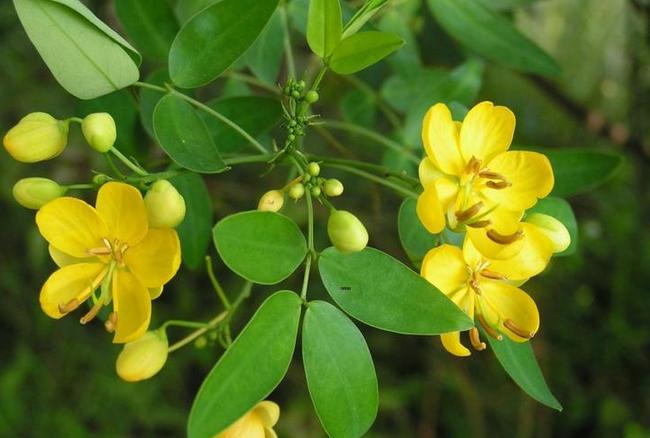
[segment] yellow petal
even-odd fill
[[[156,299],[162,294],[164,287],[165,286],[160,286],[158,287],[152,288],[148,288],[151,300],[155,300]]]
[[[460,342],[460,332],[451,332],[440,335],[443,347],[450,353],[456,356],[463,357],[470,356],[471,352]]]
[[[493,210],[482,219],[488,219],[492,222],[489,226],[482,228],[475,228],[467,227],[466,232],[466,236],[470,238],[476,249],[484,256],[491,259],[505,259],[513,257],[521,250],[523,243],[521,238],[516,240],[512,243],[504,244],[496,242],[488,236],[488,232],[491,230],[502,236],[510,236],[521,230],[521,219],[524,213],[520,211],[513,211],[498,207]]]
[[[511,210],[525,210],[533,206],[537,200],[546,196],[551,192],[554,184],[554,176],[550,162],[546,156],[540,153],[525,151],[508,151],[497,156],[488,163],[487,170],[503,175],[511,185],[502,189],[497,189],[486,187],[482,190],[483,195],[495,203]]]
[[[137,278],[125,269],[117,269],[114,274],[112,281],[113,309],[117,316],[117,324],[113,343],[124,343],[133,341],[144,334],[147,330],[149,326],[151,314],[151,299],[148,290],[137,279]]]
[[[437,179],[434,183],[443,211],[447,211],[454,203],[458,197],[459,187],[458,182],[452,178],[446,176]]]
[[[72,264],[83,263],[88,263],[99,262],[99,259],[96,257],[85,257],[83,258],[73,257],[58,249],[51,245],[48,246],[48,251],[51,257],[54,262],[58,267],[62,267],[67,266]]]
[[[76,299],[79,304],[83,303],[100,284],[106,272],[106,265],[99,263],[80,263],[63,267],[52,274],[47,280],[41,289],[39,301],[44,312],[49,316],[56,319],[63,317],[66,314],[59,311],[59,306],[68,304],[71,300]]]
[[[553,247],[553,252],[556,253],[566,250],[571,244],[571,237],[569,232],[562,222],[551,216],[539,213],[532,213],[526,217],[526,222],[532,224],[538,231],[542,233],[550,240]]]
[[[424,278],[448,296],[462,287],[466,285],[469,279],[466,262],[463,257],[462,251],[457,247],[448,244],[444,244],[428,251],[423,260],[421,267],[421,275]]]
[[[265,438],[278,438],[276,432],[271,428],[265,427],[264,430],[265,434]]]
[[[162,286],[174,277],[180,266],[180,245],[178,236],[175,230],[167,228],[155,229],[152,228],[141,242],[137,245],[128,249],[125,255],[126,264],[130,270],[145,287],[152,288]]]
[[[257,418],[249,412],[215,437],[213,438],[265,438],[265,428]]]
[[[418,196],[416,207],[416,214],[425,228],[432,234],[436,234],[442,231],[445,226],[445,218],[442,205],[439,199],[435,185],[424,187],[424,191]]]
[[[253,410],[253,413],[258,416],[263,425],[268,428],[271,428],[278,422],[280,414],[280,410],[279,406],[275,403],[271,401],[266,400],[257,404]]]
[[[110,182],[103,185],[99,190],[96,203],[96,207],[97,211],[109,228],[112,239],[117,239],[121,242],[128,243],[131,247],[140,242],[146,236],[148,229],[148,222],[146,208],[141,194],[137,189],[130,185],[122,183]]]
[[[480,299],[485,299],[488,304],[500,317],[500,322],[499,331],[507,336],[514,341],[519,342],[526,342],[529,338],[517,335],[507,327],[506,319],[512,321],[517,327],[523,331],[533,335],[538,331],[540,322],[538,309],[534,301],[527,293],[520,289],[504,282],[494,281],[481,281],[480,285],[482,292]]]
[[[99,216],[94,208],[79,199],[68,197],[63,197],[54,200],[42,207],[36,214],[36,222],[40,232],[47,241],[53,246],[72,257],[83,258],[88,257],[87,250],[105,246],[101,239],[107,236],[108,232],[107,226]]]
[[[436,166],[434,162],[430,158],[426,157],[420,162],[418,169],[418,173],[420,181],[423,186],[427,186],[433,183],[437,179],[444,175]]]
[[[469,161],[473,156],[485,164],[498,154],[507,150],[511,144],[515,128],[515,116],[509,109],[503,106],[494,106],[492,102],[481,102],[470,110],[463,121],[460,133],[460,148],[465,161]]]
[[[422,129],[422,138],[424,146],[428,156],[433,162],[437,168],[450,175],[461,175],[465,167],[465,163],[461,155],[458,142],[459,136],[457,125],[453,120],[451,113],[447,106],[440,102],[429,109],[424,118]]]

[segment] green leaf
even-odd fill
[[[226,265],[233,271],[242,277],[256,283],[263,284],[274,284],[283,280],[293,273],[303,260],[307,251],[307,247],[304,236],[296,224],[289,218],[278,213],[257,211],[250,211],[231,215],[223,219],[216,224],[213,231],[214,242],[218,252]]]
[[[315,408],[322,425],[330,437],[361,437],[370,427],[374,421],[378,410],[378,385],[372,358],[362,334],[350,319],[334,306],[324,301],[314,301],[309,303],[303,323],[302,340],[302,354],[309,391]]]
[[[319,257],[319,269],[322,280],[328,292],[341,308],[355,318],[371,326],[388,331],[405,334],[435,335],[452,331],[466,330],[472,327],[474,322],[441,292],[423,278],[389,255],[370,247],[360,252],[345,255],[334,248],[328,248]]]
[[[298,295],[289,291],[280,291],[269,297],[260,307],[246,326],[210,372],[202,384],[193,403],[188,422],[188,438],[211,438],[221,432],[261,401],[267,397],[280,382],[286,373],[293,355],[297,334],[302,302]]]
[[[163,97],[158,103],[154,111],[153,122],[155,133],[159,143],[172,160],[180,166],[199,173],[215,173],[223,171],[227,168],[220,155],[203,121],[192,106],[180,98],[171,94]]]
[[[186,173],[173,177],[170,181],[184,198],[186,206],[185,220],[176,228],[180,239],[183,261],[188,268],[195,270],[203,265],[205,255],[207,251],[211,236],[212,222],[212,202],[206,186],[201,176],[194,173]]]
[[[258,78],[267,83],[276,86],[284,51],[283,37],[284,39],[282,17],[279,10],[277,9],[258,38],[245,55],[247,65],[254,74]]]
[[[437,244],[437,237],[426,230],[420,221],[416,213],[416,209],[417,199],[409,198],[404,200],[399,210],[398,219],[398,234],[403,247],[409,258],[413,261],[419,264],[423,259],[427,252]]]
[[[14,4],[21,22],[27,34],[55,78],[67,92],[81,99],[92,99],[126,87],[137,81],[139,77],[138,65],[140,56],[127,42],[98,19],[81,3],[76,0],[14,0]]]
[[[223,0],[205,8],[195,15],[183,26],[173,42],[169,57],[169,65],[170,75],[174,83],[183,88],[195,88],[208,84],[219,76],[247,51],[264,28],[278,4],[278,0]]]
[[[309,47],[316,55],[322,58],[328,57],[334,50],[341,40],[342,28],[342,14],[339,0],[310,0],[306,33]]]
[[[562,223],[567,229],[571,238],[571,242],[569,246],[565,251],[555,254],[555,256],[567,256],[572,255],[576,252],[579,238],[577,221],[571,205],[564,199],[551,196],[540,200],[530,209],[526,211],[526,215],[533,213],[539,213],[548,215],[553,217]]]
[[[561,411],[562,407],[558,400],[554,397],[547,385],[538,364],[530,342],[520,343],[515,342],[505,337],[500,341],[484,333],[484,338],[487,338],[491,348],[502,366],[519,387],[534,399],[545,405],[557,410]]]
[[[376,31],[369,31],[355,34],[345,39],[337,46],[332,54],[328,65],[335,72],[339,74],[345,75],[354,73],[364,69],[378,62],[392,53],[403,45],[403,39],[395,34]]]
[[[548,76],[560,74],[561,70],[558,64],[545,52],[515,28],[510,21],[494,12],[475,0],[427,0],[433,14],[442,27],[453,37],[477,53],[491,60],[499,62],[512,68]]]
[[[352,89],[343,96],[339,102],[341,114],[345,120],[354,124],[360,125],[370,129],[374,129],[377,113],[377,105],[376,98],[371,94],[358,89]]]
[[[214,100],[207,103],[209,107],[223,115],[238,125],[253,137],[257,138],[277,124],[282,116],[282,108],[279,101],[273,98],[258,96],[240,96]],[[202,112],[201,115],[219,151],[224,154],[238,152],[250,145],[240,134],[231,127],[219,120],[207,114]]]
[[[115,0],[115,9],[119,20],[124,27],[126,32],[135,43],[143,52],[145,56],[157,61],[166,61],[171,44],[179,28],[176,18],[172,9],[165,1],[155,0]]]
[[[478,0],[486,7],[496,10],[502,10],[511,9],[520,6],[526,5],[535,2],[539,0]]]
[[[186,23],[191,17],[204,8],[221,0],[181,0],[176,2],[175,9],[175,13],[179,20],[181,24]]]
[[[140,118],[142,126],[152,139],[156,140],[153,124],[153,115],[156,105],[165,94],[159,91],[146,88],[141,88],[139,91],[139,100]],[[153,72],[146,78],[146,82],[154,85],[163,86],[170,81],[168,73],[166,69],[160,69]]]

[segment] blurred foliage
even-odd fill
[[[563,0],[494,2],[525,33],[554,56],[564,72],[552,80],[523,75],[486,62],[479,96],[511,107],[517,115],[516,143],[552,147],[594,147],[620,151],[628,159],[616,178],[595,192],[570,199],[579,221],[581,243],[575,256],[556,259],[546,274],[531,282],[529,289],[538,302],[543,324],[534,344],[547,380],[565,409],[559,414],[533,402],[509,380],[489,351],[461,360],[449,356],[432,339],[400,336],[362,327],[374,356],[380,385],[380,414],[368,437],[501,436],[534,437],[561,436],[650,437],[650,299],[650,226],[650,131],[647,124],[650,116],[650,4],[642,0]],[[88,162],[79,138],[71,137],[71,146],[55,164],[18,165],[0,150],[0,203],[1,215],[0,288],[4,304],[0,309],[0,436],[15,437],[183,437],[190,405],[199,384],[221,351],[217,343],[193,352],[191,347],[173,354],[165,369],[155,379],[134,385],[120,382],[113,369],[118,350],[99,326],[81,327],[73,317],[54,322],[43,314],[38,305],[39,288],[53,267],[33,224],[33,213],[20,208],[11,197],[11,185],[21,176],[46,175],[65,182],[83,181],[104,162]],[[380,16],[377,26],[406,34],[407,46],[383,63],[350,80],[332,75],[325,80],[320,111],[382,131],[388,125],[376,112],[377,92],[393,74],[408,75],[423,64],[435,68],[458,68],[465,51],[439,28],[422,2],[393,0],[399,6]],[[37,110],[63,117],[75,112],[86,113],[106,105],[124,106],[120,137],[128,152],[149,160],[160,159],[129,105],[133,99],[128,91],[100,102],[77,102],[56,84],[24,34],[9,1],[0,6],[0,102],[0,124],[3,132],[25,113]],[[355,208],[370,230],[372,245],[404,258],[397,236],[398,199],[391,193],[340,176],[349,186],[340,208]],[[253,208],[263,192],[284,182],[277,172],[260,179],[261,168],[251,166],[208,179],[216,220],[237,211]],[[312,408],[300,363],[293,364],[286,379],[271,398],[283,407],[277,430],[281,437],[324,437]],[[208,318],[217,301],[201,268],[195,273],[185,269],[156,303],[155,323],[170,317]],[[346,153],[376,159],[380,151],[361,137],[332,137],[323,135]],[[271,289],[256,286],[247,307],[236,316],[239,329]],[[248,93],[248,87],[226,80],[219,82],[212,97]],[[92,1],[99,16],[119,30],[111,1]],[[221,264],[217,272],[232,293],[241,285]],[[317,243],[325,247],[324,215],[317,216]],[[418,119],[414,135],[405,129],[402,140],[416,149]],[[305,219],[302,209],[289,205],[290,214],[302,224]],[[320,137],[312,134],[310,149],[317,153]],[[309,57],[305,46],[297,61],[306,66]],[[323,290],[313,290],[310,297],[324,296]],[[394,162],[396,156],[386,155],[383,162]],[[146,66],[143,78],[157,66]],[[285,284],[295,289],[297,278]],[[295,31],[295,40],[305,40]]]

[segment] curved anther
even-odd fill
[[[479,312],[476,316],[479,321],[479,322],[484,329],[488,335],[500,341],[504,338],[503,337],[500,333],[498,333],[492,326],[491,327]]]
[[[507,276],[504,275],[497,272],[485,269],[480,272],[481,276],[488,278],[498,280],[506,280]]]
[[[475,327],[471,329],[469,333],[470,341],[474,349],[478,351],[482,351],[486,349],[486,344],[480,340],[478,329]]]
[[[80,323],[84,325],[93,320],[99,312],[103,306],[103,305],[102,301],[98,301],[80,320]]]
[[[481,295],[482,292],[479,286],[479,284],[477,280],[476,279],[472,279],[470,282],[470,286],[474,291],[476,294]]]
[[[524,330],[517,326],[515,322],[510,319],[506,319],[503,323],[505,327],[518,336],[519,336],[526,339],[531,339],[534,335],[534,333],[531,333]]]
[[[456,219],[460,222],[463,222],[469,219],[478,213],[483,207],[483,202],[480,201],[465,210],[455,212]]]
[[[481,220],[474,222],[465,224],[468,226],[474,228],[483,228],[488,226],[492,224],[492,221],[488,219],[486,220]]]
[[[77,309],[81,303],[80,302],[77,298],[74,298],[64,304],[59,304],[58,307],[59,312],[63,314],[66,314],[73,311]]]
[[[466,166],[466,173],[471,174],[475,174],[479,173],[481,164],[481,160],[478,159],[473,156],[472,157],[469,161]]]
[[[499,233],[493,229],[487,230],[487,237],[496,243],[502,244],[504,245],[512,243],[518,240],[523,237],[523,231],[519,230],[512,234],[508,235],[503,235]]]
[[[491,180],[486,182],[486,187],[498,190],[504,189],[509,187],[513,184],[507,181],[491,181]]]
[[[109,314],[108,318],[105,322],[105,327],[107,332],[111,333],[115,331],[117,324],[118,320],[118,316],[116,312],[113,312]]]

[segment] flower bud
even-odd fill
[[[343,184],[339,180],[335,179],[328,179],[324,184],[323,188],[326,195],[330,197],[335,197],[339,196],[343,193],[344,189]]]
[[[526,217],[525,222],[535,225],[553,244],[553,252],[556,253],[566,250],[571,244],[571,238],[569,232],[562,222],[549,215],[538,213],[532,213]]]
[[[305,95],[304,100],[308,103],[314,103],[318,101],[319,99],[319,94],[318,92],[314,90],[309,90]]]
[[[64,195],[67,190],[56,182],[46,178],[32,177],[19,180],[14,186],[12,191],[15,199],[19,204],[26,208],[33,209],[39,209],[48,202]]]
[[[303,197],[305,193],[305,188],[303,184],[301,183],[297,183],[293,185],[288,189],[288,194],[290,198],[297,201]]]
[[[277,212],[281,209],[284,203],[284,195],[282,191],[278,190],[272,190],[265,193],[260,199],[258,205],[258,210],[262,211],[266,211]]]
[[[155,375],[163,368],[168,356],[168,341],[164,331],[149,331],[136,340],[125,344],[116,361],[116,371],[120,378],[129,382],[134,382],[147,379]]]
[[[64,149],[67,143],[68,129],[69,122],[58,120],[46,113],[38,112],[34,112],[29,114],[21,119],[18,124],[9,130],[3,139],[3,145],[8,152],[15,160],[26,163],[33,163],[50,159],[59,155]]]
[[[117,138],[117,134],[115,122],[112,116],[107,113],[94,113],[85,117],[81,126],[83,135],[90,146],[97,151],[101,153],[108,152],[113,146]]]
[[[150,188],[144,197],[144,201],[150,226],[154,228],[174,228],[184,221],[186,210],[186,205],[183,197],[169,181],[165,180],[157,180]]]
[[[311,186],[310,192],[313,197],[318,197],[320,196],[322,192],[320,187],[316,186],[312,187]]]
[[[314,162],[310,162],[307,166],[307,172],[312,176],[318,176],[320,173],[320,167],[318,163]]]
[[[368,233],[362,222],[354,215],[348,211],[338,210],[331,213],[328,222],[328,233],[331,243],[340,251],[346,253],[361,251],[366,247],[369,238]]]

